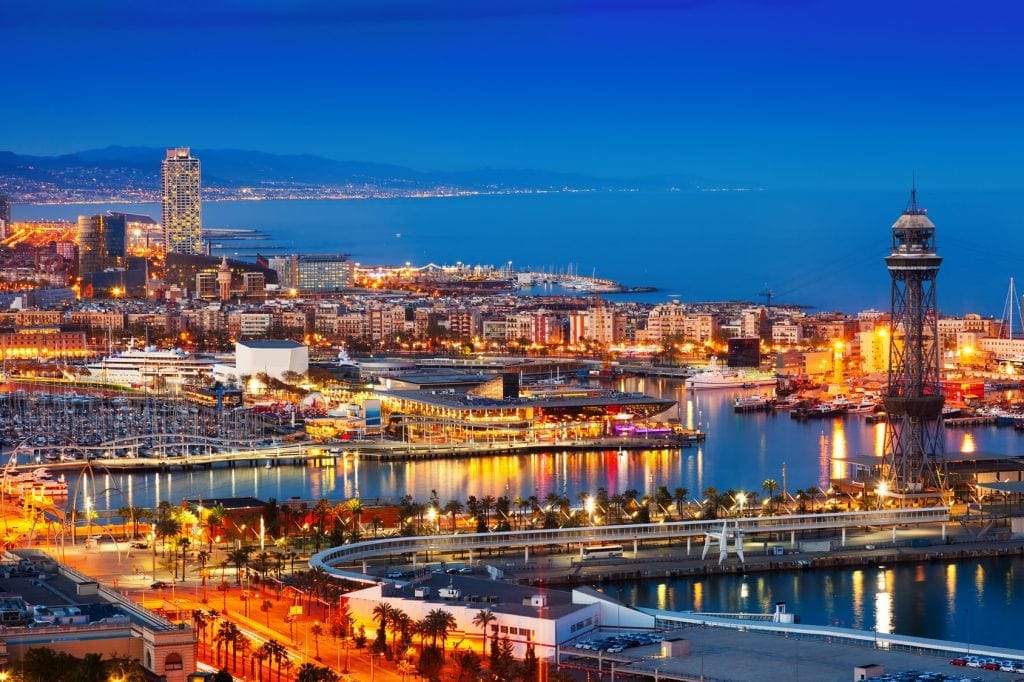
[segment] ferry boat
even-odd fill
[[[154,347],[136,348],[130,346],[126,351],[106,357],[97,363],[84,365],[89,372],[89,379],[99,382],[118,384],[134,387],[147,387],[162,383],[179,386],[188,383],[199,383],[211,377],[216,359],[210,356],[192,355],[181,349],[160,350]]]
[[[712,357],[707,368],[692,375],[685,380],[685,388],[693,390],[727,388],[750,388],[768,385],[775,385],[777,380],[773,375],[755,371],[723,369],[719,365],[716,357]]]

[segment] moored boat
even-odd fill
[[[707,368],[692,375],[685,380],[685,388],[693,390],[727,388],[750,388],[776,384],[777,378],[773,375],[752,370],[737,370],[720,367],[716,357],[712,357]]]

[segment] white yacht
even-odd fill
[[[155,386],[159,384],[178,385],[211,379],[216,359],[210,356],[192,355],[181,349],[162,350],[151,346],[144,348],[130,347],[123,352],[109,356],[98,362],[85,365],[89,373],[88,379],[98,382],[116,384],[139,388]]]
[[[754,370],[735,370],[719,366],[717,357],[712,357],[707,368],[692,375],[685,380],[686,388],[695,390],[704,389],[753,387],[771,385],[776,384],[776,378],[772,375]]]

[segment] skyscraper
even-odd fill
[[[85,282],[90,282],[93,274],[103,269],[103,259],[102,255],[104,231],[104,216],[99,215],[93,216],[79,215],[78,220],[79,274]]]
[[[11,221],[11,208],[12,202],[9,196],[0,194],[0,239],[7,237],[10,229]]]
[[[201,224],[200,167],[199,160],[191,156],[189,147],[167,149],[165,159],[162,163],[162,216],[165,248],[168,253],[179,253],[197,255],[202,253]]]
[[[127,254],[126,250],[127,216],[123,213],[108,212],[103,218],[104,225],[102,246],[101,247],[105,267],[114,267],[123,265]]]

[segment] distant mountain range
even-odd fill
[[[663,176],[627,179],[613,179],[529,169],[507,169],[487,168],[465,171],[420,171],[402,166],[354,161],[340,161],[309,154],[283,155],[251,151],[194,149],[192,153],[202,162],[202,179],[205,198],[305,198],[339,196],[403,196],[427,194],[563,191],[698,190],[708,184],[691,176]],[[153,201],[159,197],[160,163],[166,154],[163,148],[115,146],[56,156],[30,156],[0,151],[0,192],[11,194],[16,202],[79,201]]]

